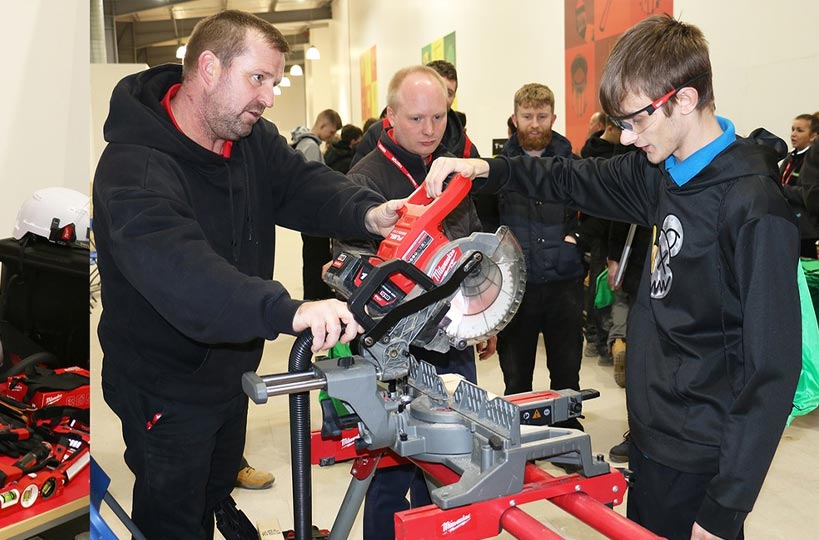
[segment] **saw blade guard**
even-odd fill
[[[507,226],[502,226],[494,234],[481,232],[450,242],[431,259],[425,271],[435,282],[444,283],[463,255],[471,251],[477,251],[483,254],[483,259],[465,279],[450,301],[451,307],[440,324],[445,331],[451,345],[460,348],[484,341],[500,332],[512,318],[520,305],[525,289],[526,275],[524,254],[517,240]]]

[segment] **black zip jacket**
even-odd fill
[[[182,402],[207,403],[223,402],[241,394],[241,374],[257,369],[265,339],[275,339],[279,333],[293,333],[292,320],[301,302],[291,299],[284,287],[273,279],[276,224],[320,236],[342,233],[368,236],[364,226],[365,211],[384,200],[318,163],[308,163],[284,141],[272,123],[260,119],[248,137],[235,142],[229,160],[205,149],[177,130],[160,102],[170,86],[181,81],[181,65],[164,65],[124,78],[114,90],[103,134],[109,143],[99,161],[94,182],[94,226],[104,308],[98,331],[104,355],[102,378],[125,380],[157,395]]]
[[[564,239],[568,234],[579,240],[579,227],[577,211],[559,203],[529,198],[522,194],[510,191],[497,194],[500,213],[500,223],[509,227],[520,244],[525,256],[528,283],[540,284],[577,279],[585,274],[581,244],[568,243]],[[553,130],[550,142],[541,155],[545,157],[557,156],[568,157],[572,156],[571,143],[563,136]],[[518,143],[518,134],[514,133],[505,146],[501,155],[508,157],[523,156],[522,160],[529,158]]]
[[[816,197],[815,188],[816,180],[809,178],[802,180],[802,170],[805,169],[806,158],[813,150],[809,149],[801,154],[790,154],[782,163],[779,170],[783,173],[789,162],[793,162],[793,171],[787,183],[783,187],[786,198],[791,205],[798,218],[801,238],[813,240],[819,238],[819,216],[815,202],[810,200]],[[813,202],[810,209],[809,202]],[[810,169],[807,176],[811,175]]]
[[[339,140],[332,143],[325,153],[324,159],[327,166],[337,171],[345,174],[349,171],[354,153],[354,148],[351,148],[347,142]]]
[[[696,520],[708,531],[726,538],[735,536],[758,495],[789,414],[801,366],[801,316],[796,277],[799,241],[796,221],[782,194],[776,163],[782,156],[766,144],[785,143],[760,129],[748,139],[739,138],[682,187],[675,184],[663,167],[651,165],[641,151],[606,160],[597,158],[580,160],[519,158],[490,160],[490,175],[484,188],[513,190],[565,204],[602,217],[656,228],[656,257],[647,257],[637,300],[629,319],[629,366],[626,386],[631,435],[637,446],[652,460],[685,472],[714,474]]]

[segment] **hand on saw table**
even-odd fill
[[[310,350],[314,353],[333,347],[337,342],[348,343],[359,333],[363,333],[364,329],[357,323],[345,303],[334,299],[323,300],[303,303],[297,310],[293,320],[293,331],[298,334],[309,328],[313,336],[313,343]],[[342,325],[346,325],[342,336]]]
[[[459,173],[463,176],[472,179],[479,177],[487,177],[489,173],[489,166],[487,162],[482,159],[474,158],[467,159],[442,157],[436,159],[432,164],[424,182],[427,196],[431,198],[436,198],[442,193],[444,182],[451,173]]]

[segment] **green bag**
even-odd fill
[[[793,400],[793,407],[786,424],[788,426],[796,416],[808,414],[819,406],[819,329],[811,293],[803,266],[807,265],[812,266],[818,261],[802,260],[798,268],[798,282],[802,319],[802,368]],[[815,266],[819,270],[819,263]]]
[[[615,299],[614,294],[608,283],[608,268],[606,268],[596,277],[596,291],[594,303],[594,307],[597,309],[602,309],[613,304]]]
[[[331,399],[336,413],[340,416],[350,415],[352,411],[347,408],[342,401],[330,397],[325,390],[320,390],[318,396],[319,402],[323,401],[327,399]],[[340,358],[353,356],[350,346],[339,342],[328,351],[327,358]]]
[[[819,260],[803,258],[800,261],[806,280],[815,311],[819,314]]]

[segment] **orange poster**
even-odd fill
[[[652,15],[665,13],[673,14],[673,0],[565,0],[565,34],[566,96],[565,101],[566,137],[571,141],[575,154],[579,152],[589,135],[589,119],[594,112],[602,110],[598,97],[599,87],[604,65],[610,49],[624,31],[638,22]]]

